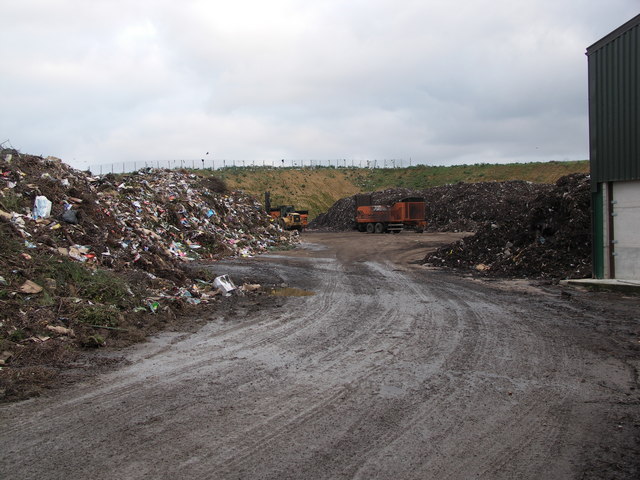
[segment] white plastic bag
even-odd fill
[[[34,219],[45,218],[49,217],[51,212],[52,202],[48,200],[45,196],[36,196],[35,202],[34,204],[33,215],[32,215]]]
[[[223,275],[215,278],[214,282],[214,286],[222,291],[226,295],[237,288],[232,281],[227,275]]]

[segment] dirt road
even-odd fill
[[[281,284],[315,294],[240,301],[229,311],[212,310],[207,325],[195,333],[173,332],[126,351],[127,364],[52,396],[0,407],[0,471],[3,479],[341,479],[527,479],[638,478],[640,421],[638,385],[639,357],[637,299],[583,292],[523,282],[488,282],[453,276],[410,263],[452,238],[450,234],[371,235],[367,234],[305,234],[301,249],[212,266],[235,279]]]

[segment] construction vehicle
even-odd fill
[[[295,210],[293,205],[283,205],[275,207],[271,207],[270,200],[270,193],[265,191],[265,210],[275,219],[279,222],[283,229],[290,230],[296,230],[301,231],[308,226],[308,210]]]
[[[411,197],[405,198],[391,205],[373,205],[371,195],[356,195],[356,211],[355,220],[357,229],[362,232],[373,233],[383,233],[388,232],[399,233],[403,230],[410,229],[422,234],[427,224],[425,218],[425,199],[417,197]]]

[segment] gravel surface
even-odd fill
[[[428,251],[460,238],[454,234],[404,234],[395,235],[337,234],[305,234],[300,249],[220,264],[233,277],[297,288],[292,295],[240,303],[224,312],[212,309],[206,325],[195,332],[168,332],[127,351],[120,367],[49,396],[0,407],[0,470],[6,479],[164,479],[187,478],[244,479],[443,479],[638,478],[639,427],[637,298],[570,290],[538,282],[481,280],[451,275],[416,264]]]

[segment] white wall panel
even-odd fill
[[[640,280],[640,181],[631,181],[629,182],[617,182],[613,184],[613,203],[612,208],[614,227],[614,242],[613,246],[615,265],[615,278],[620,279]]]

